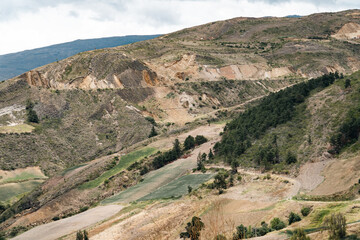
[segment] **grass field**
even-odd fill
[[[2,185],[8,183],[14,183],[27,181],[32,180],[37,180],[44,179],[48,178],[44,175],[39,167],[27,167],[29,168],[18,169],[10,171],[1,171],[0,169],[0,185]],[[0,190],[0,194],[2,193]]]
[[[42,180],[32,180],[28,181],[19,183],[11,183],[0,185],[0,202],[6,202],[10,201],[18,196],[20,196],[27,192],[31,191],[33,189],[39,185],[44,181]]]
[[[85,189],[94,188],[98,186],[105,181],[105,180],[114,175],[125,169],[133,163],[142,159],[143,158],[151,155],[157,151],[157,149],[148,147],[149,148],[144,148],[130,153],[126,155],[121,157],[119,162],[116,166],[111,169],[107,171],[97,178],[93,180],[83,184],[78,188],[80,189]]]
[[[32,132],[34,129],[34,127],[30,125],[26,124],[17,124],[19,125],[11,126],[0,126],[0,133],[25,133]]]
[[[198,186],[212,178],[215,174],[193,174],[189,175],[186,175],[179,178],[173,181],[151,193],[139,199],[139,201],[149,200],[154,199],[159,199],[175,197],[179,197],[188,193],[188,186],[192,186],[192,189],[196,189]]]

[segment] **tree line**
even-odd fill
[[[317,78],[306,81],[267,96],[262,99],[259,104],[245,111],[225,126],[223,135],[221,141],[214,145],[214,149],[216,154],[225,158],[235,158],[243,154],[251,146],[251,142],[263,136],[267,130],[289,121],[296,115],[296,106],[304,102],[311,92],[316,89],[321,90],[334,83],[334,81],[340,77],[338,73],[330,73]],[[263,156],[267,155],[272,161],[276,161],[276,153],[270,153],[265,148]]]

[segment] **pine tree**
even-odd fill
[[[151,133],[150,131],[149,138],[159,135],[158,134],[156,131],[154,126],[152,126]]]

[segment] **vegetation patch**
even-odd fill
[[[19,197],[20,197],[26,193],[29,192],[35,188],[43,182],[43,180],[30,180],[32,181],[28,181],[19,183],[10,183],[2,185],[0,185],[0,202],[8,202]]]
[[[126,155],[121,157],[119,163],[112,168],[105,172],[100,176],[93,180],[85,183],[80,186],[79,189],[85,189],[94,188],[98,186],[110,177],[116,174],[130,166],[133,163],[143,158],[151,155],[155,153],[157,149],[148,147],[149,148],[144,148],[130,153]]]
[[[9,126],[0,126],[0,133],[28,133],[32,132],[35,128],[33,126],[26,124],[17,124],[19,125]]]
[[[198,186],[212,178],[215,174],[189,174],[191,175],[186,175],[179,178],[171,182],[166,185],[161,187],[155,191],[139,199],[139,201],[149,200],[153,199],[174,198],[179,197],[188,193],[188,189],[189,185],[192,189],[196,189]]]

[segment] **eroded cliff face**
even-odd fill
[[[25,80],[31,86],[62,90],[65,89],[72,89],[77,88],[86,90],[97,89],[128,89],[155,86],[159,83],[158,75],[146,66],[143,62],[131,59],[122,53],[101,53],[97,54],[92,52],[77,55],[59,62],[47,65],[28,72],[19,77]]]

